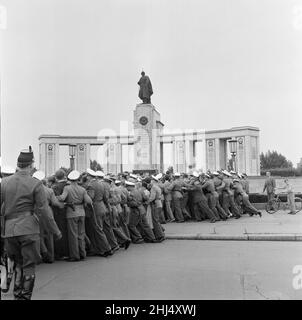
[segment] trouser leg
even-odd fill
[[[155,205],[152,205],[152,214],[153,232],[156,239],[160,239],[164,238],[164,234],[159,220],[159,214],[162,210],[162,208],[156,208]]]
[[[175,220],[171,207],[171,200],[166,200],[164,201],[166,210],[167,216],[169,220]]]
[[[294,193],[289,193],[287,197],[288,197],[288,201],[289,205],[290,213],[296,213],[296,207],[294,197]]]
[[[268,203],[270,203],[271,205],[273,198],[274,200],[274,193],[270,192],[267,192]],[[272,204],[270,209],[274,209],[273,208]]]
[[[227,215],[226,213],[221,206],[219,200],[218,196],[216,199],[216,207],[219,215],[221,219],[225,220],[227,219]]]
[[[139,225],[142,229],[143,232],[145,236],[145,239],[151,241],[155,240],[154,232],[152,230],[147,220],[146,213],[145,213],[140,216]],[[153,222],[153,214],[152,216],[152,224]],[[161,225],[159,223],[159,225],[161,229]],[[152,212],[151,213],[152,215]]]
[[[205,200],[198,202],[198,206],[199,206],[201,212],[202,212],[204,216],[211,220],[216,220],[215,216],[212,210],[209,208],[208,203],[205,198]]]
[[[162,209],[163,208],[159,208],[162,210],[158,210],[158,214],[159,220],[160,223],[165,224],[166,223],[166,219],[164,215],[164,213]]]
[[[227,193],[223,192],[222,197],[222,207],[228,216],[231,216],[232,215],[229,209],[230,205],[229,199],[229,195]]]
[[[174,211],[176,219],[181,222],[184,221],[184,217],[182,212],[181,203],[181,199],[179,198],[174,198],[173,201],[174,203],[174,207],[175,211]]]
[[[257,209],[253,206],[252,205],[249,200],[247,195],[242,197],[243,204],[245,208],[245,209],[248,213],[255,214],[259,214]]]
[[[78,224],[78,218],[67,218],[67,226],[68,234],[69,250],[70,258],[73,259],[79,260],[80,259],[79,246]]]
[[[92,227],[93,232],[94,236],[93,247],[94,249],[96,254],[103,254],[111,250],[111,247],[108,241],[105,233],[103,229],[103,220],[101,215],[96,215],[96,220],[95,222],[94,218],[89,218],[89,222]]]
[[[41,260],[40,251],[40,238],[38,234],[31,235],[27,235],[21,236],[16,237],[16,240],[13,246],[14,250],[17,249],[17,256],[19,256],[17,259],[18,263],[16,266],[16,282],[19,287],[15,287],[14,294],[16,299],[25,300],[30,300],[31,298],[35,280],[35,267],[37,263]],[[14,255],[14,252],[10,252],[10,254]],[[21,278],[21,284],[19,283]],[[20,287],[22,288],[20,292]]]
[[[140,213],[138,209],[136,208],[132,208],[130,212],[129,220],[129,224],[128,226],[130,233],[131,238],[134,243],[135,243],[143,239],[140,233],[137,228],[138,225],[140,220]]]
[[[130,233],[128,228],[128,224],[129,218],[127,218],[128,214],[124,211],[126,211],[126,208],[123,208],[123,210],[119,215],[119,224],[123,231],[126,236],[130,239]]]
[[[203,220],[203,216],[201,215],[203,215],[199,206],[198,203],[195,203],[193,207],[194,214],[196,221],[201,221]]]
[[[218,212],[216,208],[216,200],[214,195],[210,193],[207,194],[209,208],[210,208],[213,213],[216,220],[219,221],[220,219]]]
[[[82,216],[78,218],[78,236],[79,252],[80,258],[83,259],[86,257],[85,239],[85,218],[86,217]]]
[[[47,256],[48,262],[53,262],[54,260],[54,240],[53,235],[52,233],[48,233],[44,238],[44,242],[47,250]]]
[[[101,216],[102,218],[102,226],[107,239],[111,248],[112,249],[118,246],[118,243],[114,235],[110,222],[110,217],[107,215],[109,214],[105,214]]]
[[[229,199],[230,207],[232,213],[235,217],[239,217],[241,216],[240,213],[239,209],[236,204],[234,198],[234,196],[233,195],[229,195]]]

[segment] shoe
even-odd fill
[[[176,221],[176,223],[182,223],[186,221],[184,220],[180,220]]]
[[[133,243],[135,244],[139,244],[144,243],[144,240],[143,239],[139,239],[141,240],[137,240],[137,241]]]
[[[154,239],[152,240],[148,239],[144,239],[144,242],[147,243],[154,243],[155,240]]]
[[[119,250],[120,248],[120,247],[118,244],[116,247],[112,248],[112,251],[113,253]]]
[[[21,297],[17,300],[31,300],[32,292],[34,287],[35,279],[35,275],[32,275],[28,276],[24,276],[23,279],[23,286],[20,296]]]
[[[258,215],[259,215],[261,219],[262,215],[261,211],[258,211]]]
[[[297,213],[295,212],[288,212],[288,214],[295,215]]]
[[[239,215],[234,217],[236,218],[234,219],[238,219],[242,217]]]
[[[112,250],[108,250],[110,251],[106,251],[105,253],[101,254],[97,254],[97,256],[103,257],[107,257],[113,255],[113,254]]]
[[[72,258],[70,258],[65,261],[70,262],[76,262],[80,261],[80,259]]]
[[[129,247],[131,243],[130,239],[129,241],[128,239],[124,244],[124,248],[126,251]]]
[[[210,220],[210,223],[215,223],[216,221],[216,219],[214,218]]]

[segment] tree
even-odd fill
[[[103,171],[103,169],[101,165],[95,160],[90,160],[90,169],[91,169],[95,171]]]
[[[292,162],[286,159],[286,157],[276,151],[270,151],[270,150],[265,154],[262,152],[260,155],[260,165],[261,169],[265,169],[284,168],[292,168],[293,166]]]

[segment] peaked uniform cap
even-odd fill
[[[87,168],[86,172],[90,175],[96,177],[96,172],[90,168]]]
[[[45,179],[45,173],[42,171],[38,171],[34,172],[34,173],[32,177],[37,179],[41,181],[41,180]]]
[[[15,172],[16,171],[14,167],[10,166],[2,166],[1,169],[1,173],[6,174],[14,174]]]
[[[151,178],[156,181],[158,182],[158,178],[156,176],[152,175]]]
[[[96,176],[99,177],[104,177],[105,176],[104,172],[103,172],[99,170],[97,171],[96,172]]]
[[[125,181],[126,186],[135,186],[135,183],[130,181]]]
[[[199,177],[199,173],[196,171],[194,171],[192,175],[197,178]]]
[[[71,171],[68,175],[68,179],[74,181],[79,179],[80,177],[80,172],[76,170]]]

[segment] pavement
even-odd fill
[[[295,215],[291,215],[284,211],[279,211],[273,214],[269,214],[265,211],[261,209],[262,217],[256,216],[251,217],[245,213],[240,219],[231,218],[226,221],[221,221],[214,223],[210,223],[208,220],[200,222],[168,223],[164,225],[166,236],[167,239],[184,240],[243,240],[266,241],[302,241],[302,210]]]
[[[158,244],[147,244],[131,245],[127,251],[120,250],[110,258],[90,257],[84,261],[71,263],[62,261],[51,264],[42,264],[37,267],[36,283],[33,295],[33,300],[60,300],[83,299],[102,300],[109,299],[116,300],[123,299],[127,300],[146,299],[155,300],[170,299],[174,300],[183,299],[212,299],[216,300],[227,299],[255,299],[259,300],[302,299],[302,286],[296,286],[299,282],[297,271],[297,267],[302,268],[302,242],[265,242],[243,241],[187,241],[167,240]],[[13,300],[12,291],[2,296],[3,300]],[[112,306],[112,301],[107,303]]]

